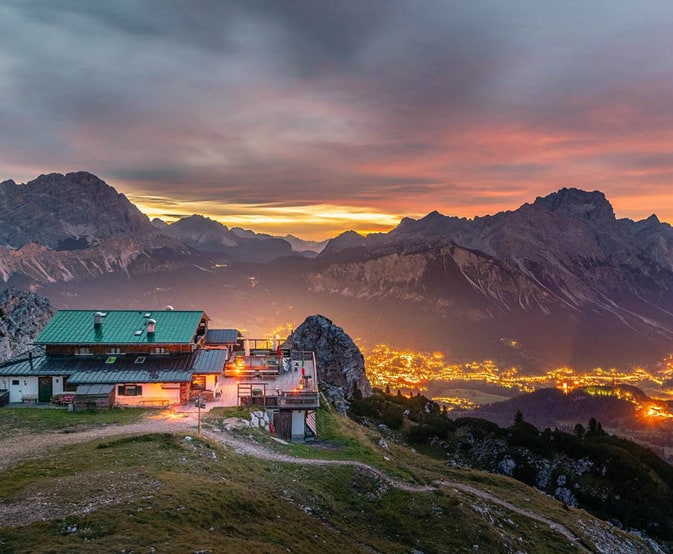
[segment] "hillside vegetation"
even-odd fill
[[[105,436],[52,451],[27,461],[17,460],[0,473],[0,553],[91,552],[306,552],[452,553],[456,552],[527,553],[604,551],[609,552],[657,552],[656,546],[601,522],[581,510],[564,508],[562,504],[508,477],[455,468],[403,446],[345,418],[321,411],[318,417],[323,440],[313,445],[286,445],[273,440],[266,434],[246,427],[230,430],[231,413],[209,413],[204,437],[179,432]],[[30,417],[26,418],[25,432],[30,432]],[[22,414],[13,412],[13,426]],[[0,420],[10,411],[0,410]],[[32,410],[16,410],[29,415]]]
[[[450,466],[476,468],[511,476],[554,497],[568,507],[580,507],[619,527],[637,529],[664,541],[673,541],[673,468],[649,450],[631,441],[607,434],[593,417],[585,425],[577,424],[575,435],[548,429],[541,432],[523,419],[521,412],[512,415],[513,425],[503,428],[489,421],[473,418],[448,419],[446,412],[423,396],[409,397],[387,395],[378,389],[371,397],[352,403],[350,416],[361,422],[384,425],[393,436],[447,462]]]

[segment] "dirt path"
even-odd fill
[[[420,485],[414,485],[394,478],[371,466],[360,462],[348,460],[327,460],[299,458],[276,453],[260,445],[235,437],[232,433],[225,431],[204,430],[203,435],[218,443],[231,447],[239,454],[248,455],[264,460],[306,465],[322,466],[335,465],[356,467],[373,474],[395,488],[409,492],[428,492],[437,491],[436,487]]]
[[[515,506],[506,501],[466,484],[450,481],[436,481],[435,486],[419,485],[414,485],[396,479],[371,466],[357,461],[341,460],[300,459],[276,453],[261,446],[239,438],[226,431],[216,432],[207,429],[203,434],[212,440],[233,448],[237,453],[271,461],[320,466],[335,465],[356,467],[375,475],[394,487],[407,492],[421,493],[437,491],[438,487],[449,488],[470,494],[481,499],[538,522],[547,525],[550,529],[559,533],[576,545],[583,552],[592,552],[585,544],[583,540],[566,527],[554,521],[527,510]]]
[[[546,525],[551,529],[563,535],[584,552],[594,552],[587,547],[583,540],[566,527],[557,522],[535,513],[513,505],[508,502],[479,489],[477,489],[469,485],[452,481],[437,481],[436,484],[441,487],[450,488],[457,492],[460,491],[473,495],[481,499],[504,508],[510,511]]]
[[[521,508],[486,492],[466,484],[447,480],[435,482],[434,486],[416,485],[396,479],[369,465],[360,462],[348,460],[328,460],[297,458],[274,452],[263,446],[237,436],[230,431],[206,427],[203,430],[203,435],[213,441],[231,448],[238,453],[264,460],[306,465],[323,466],[334,465],[356,467],[372,474],[396,488],[410,493],[427,493],[443,488],[466,493],[484,501],[548,526],[548,528],[562,535],[583,552],[595,552],[585,542],[568,528],[552,520],[531,511]],[[148,418],[138,423],[123,425],[109,425],[67,433],[60,432],[20,435],[0,440],[0,472],[26,460],[44,457],[45,453],[52,453],[68,445],[119,435],[165,432],[196,433],[196,418],[186,413],[182,418],[174,420]]]
[[[174,420],[146,419],[137,423],[121,425],[116,424],[99,426],[70,432],[50,432],[35,434],[22,434],[0,439],[0,472],[24,461],[44,457],[45,454],[51,453],[69,445],[117,435],[127,434],[163,432],[183,432],[190,431],[196,427],[192,417],[182,419]]]

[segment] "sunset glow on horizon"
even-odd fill
[[[325,2],[255,3],[202,0],[196,6],[145,0],[129,3],[72,2],[7,2],[0,7],[0,180],[29,181],[44,173],[86,170],[95,174],[134,201],[149,216],[171,221],[194,213],[259,232],[324,239],[350,229],[364,234],[391,230],[402,217],[420,217],[432,211],[469,218],[515,209],[564,187],[603,191],[620,218],[643,219],[654,213],[663,221],[673,222],[673,59],[665,54],[673,48],[673,4],[659,0],[640,5],[603,0],[555,5],[523,0],[501,9],[487,1],[410,3],[396,0]]]
[[[382,213],[362,207],[330,205],[281,206],[267,205],[235,205],[204,201],[184,202],[176,199],[136,196],[129,194],[129,199],[144,213],[152,219],[156,217],[170,224],[181,218],[195,214],[202,215],[230,227],[239,227],[273,235],[293,234],[301,238],[312,240],[322,240],[333,237],[347,230],[354,230],[361,234],[389,231],[398,224],[403,215]]]

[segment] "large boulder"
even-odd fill
[[[13,288],[8,288],[0,294],[0,363],[30,349],[30,345],[55,312],[48,299],[35,293],[23,292]]]
[[[322,315],[313,315],[306,318],[304,322],[289,336],[284,346],[295,350],[314,351],[316,358],[318,379],[321,389],[340,412],[344,413],[348,406],[348,399],[355,394],[365,396],[371,395],[371,386],[366,376],[364,359],[358,347],[344,330]]]

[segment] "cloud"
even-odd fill
[[[610,198],[636,198],[654,202],[670,182],[671,168],[667,158],[673,132],[673,61],[667,54],[673,45],[673,4],[654,1],[641,6],[605,1],[552,4],[518,0],[506,4],[489,0],[472,2],[375,0],[330,2],[317,0],[228,2],[222,1],[118,0],[114,2],[14,0],[0,5],[0,178],[29,179],[40,173],[88,169],[130,195],[235,206],[367,206],[373,213],[418,214],[434,209],[463,216],[508,209],[563,185],[603,189]],[[673,204],[658,204],[673,217]]]

